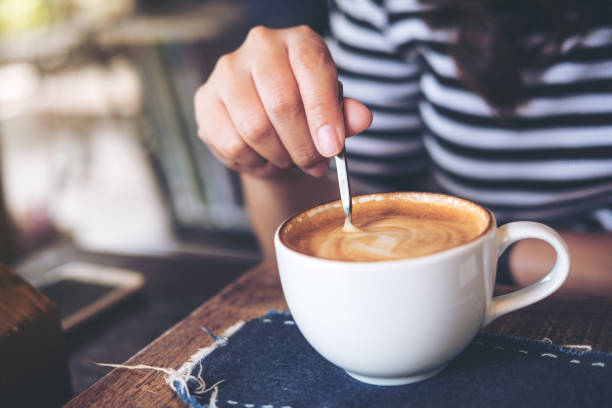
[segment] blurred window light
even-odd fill
[[[51,20],[51,13],[48,2],[44,0],[0,0],[0,35],[8,33],[21,31],[32,28],[47,25]]]
[[[131,116],[139,114],[141,106],[141,84],[137,73],[128,60],[120,57],[114,57],[107,65],[89,64],[79,67],[48,75],[41,81],[38,92],[29,105],[30,109],[35,112],[51,114],[104,116],[114,115]]]
[[[35,90],[39,80],[38,74],[36,70],[32,65],[25,63],[17,63],[4,66],[0,66],[0,88],[2,91],[0,94],[0,103],[10,102],[19,100],[31,95]]]
[[[43,27],[75,17],[85,17],[90,21],[103,21],[118,17],[132,12],[135,7],[135,0],[0,0],[0,35],[12,34]]]

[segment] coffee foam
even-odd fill
[[[289,220],[280,230],[280,239],[289,247],[304,254],[323,258],[350,261],[373,261],[412,258],[426,255],[466,243],[475,239],[487,230],[491,220],[488,210],[474,203],[459,198],[429,193],[388,193],[356,197],[353,201],[353,222],[364,231],[355,233],[347,233],[342,231],[344,215],[339,201],[321,205],[298,215]]]

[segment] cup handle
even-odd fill
[[[493,298],[489,306],[482,326],[486,326],[495,319],[503,315],[534,303],[550,295],[560,287],[568,276],[570,265],[570,259],[568,247],[559,234],[554,230],[543,224],[533,222],[522,221],[505,224],[497,230],[497,256],[501,255],[513,242],[528,238],[536,238],[547,242],[553,247],[556,253],[556,262],[550,271],[538,281],[524,288],[502,295]]]

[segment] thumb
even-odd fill
[[[344,98],[344,112],[346,131],[346,136],[352,136],[362,132],[368,128],[371,124],[373,119],[373,115],[369,108],[368,108],[363,104],[352,98]]]

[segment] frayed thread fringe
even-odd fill
[[[206,357],[214,350],[227,344],[228,338],[240,329],[244,325],[245,321],[240,321],[225,330],[221,336],[215,336],[210,329],[203,327],[202,330],[211,336],[214,340],[211,345],[200,349],[195,353],[177,370],[171,368],[159,367],[143,364],[133,365],[129,365],[105,363],[94,363],[100,366],[136,370],[148,369],[162,372],[166,374],[165,382],[176,392],[181,392],[185,394],[188,399],[191,395],[187,384],[190,379],[194,381],[199,385],[192,393],[199,395],[204,395],[212,390],[209,402],[209,408],[217,408],[216,402],[218,393],[218,387],[224,380],[219,381],[211,386],[206,388],[206,383],[202,377],[203,364],[200,364],[200,368],[197,375],[191,374],[196,364]]]

